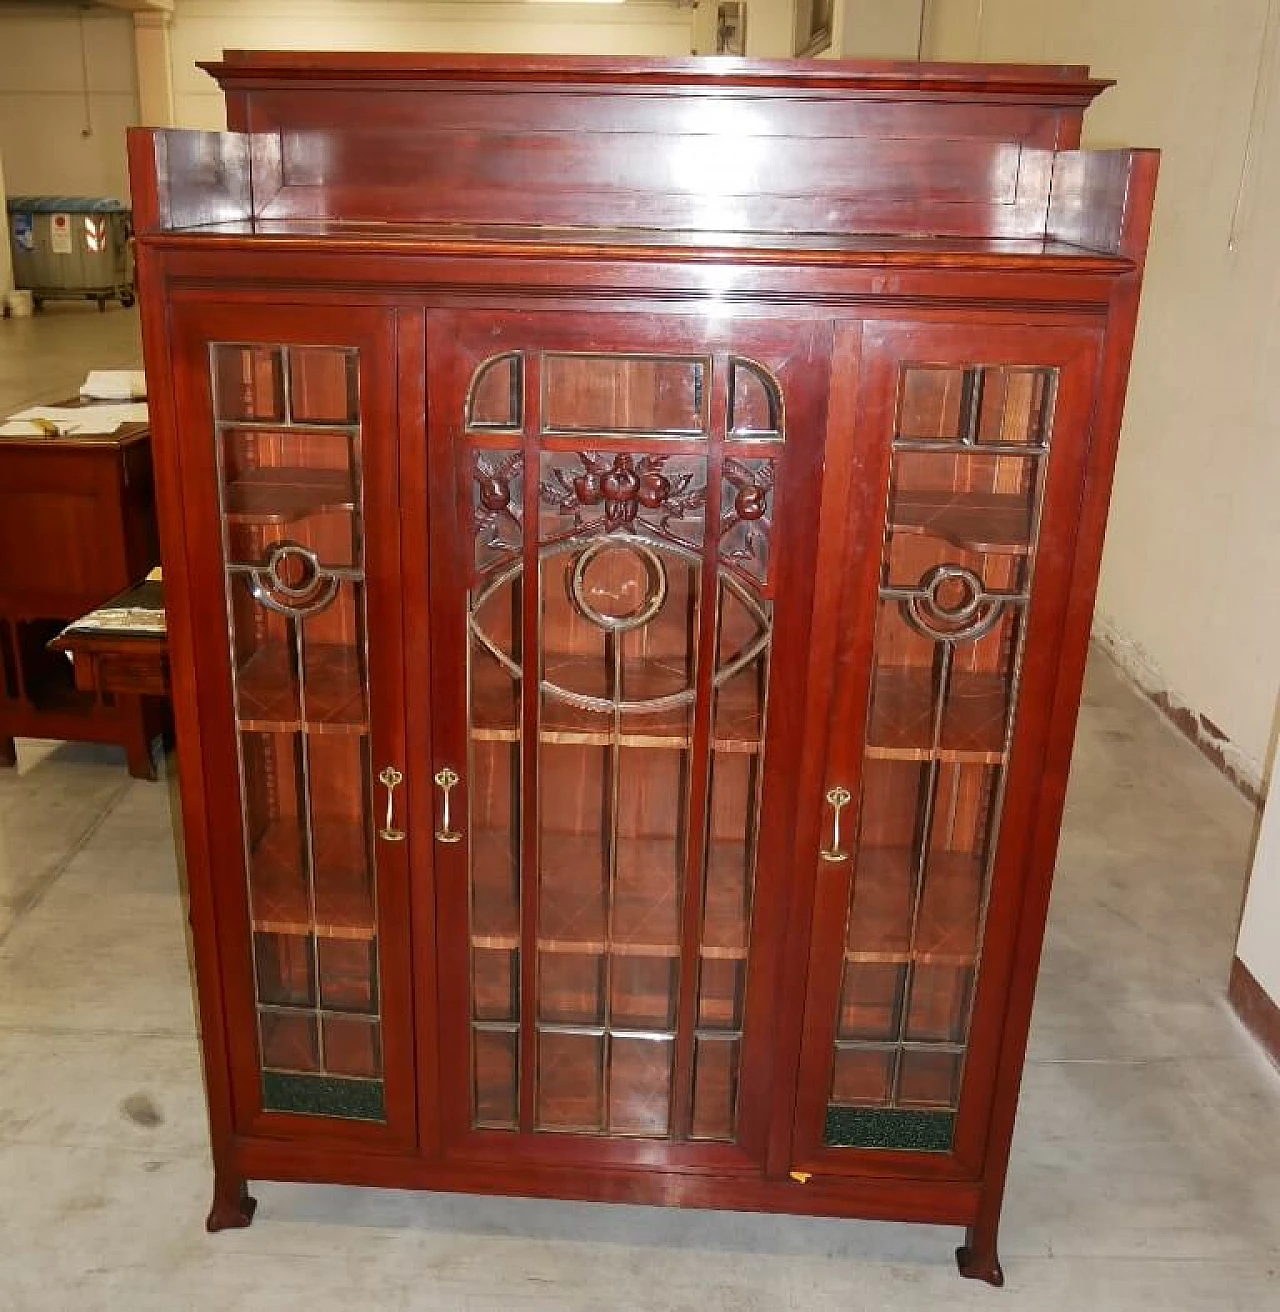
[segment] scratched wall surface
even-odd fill
[[[1280,0],[1238,0],[1227,8],[1194,0],[1079,0],[1070,6],[1043,0],[931,0],[925,44],[930,58],[1083,62],[1118,81],[1086,118],[1086,146],[1139,145],[1164,149],[1153,237],[1095,626],[1109,648],[1145,687],[1217,726],[1224,755],[1246,781],[1258,786],[1265,772],[1280,687],[1280,612],[1274,575],[1280,556],[1280,274],[1274,240],[1280,197]]]
[[[1119,81],[1087,119],[1087,145],[1138,144],[1164,148],[1149,268],[1129,396],[1095,630],[1124,667],[1185,726],[1199,725],[1200,735],[1242,781],[1261,791],[1274,748],[1280,660],[1280,588],[1280,269],[1273,238],[1280,213],[1280,0],[1238,0],[1229,7],[1192,0],[1080,0],[1068,6],[1042,0],[932,0],[927,37],[932,57],[1082,61]],[[1280,998],[1280,802],[1273,791],[1250,882],[1237,953],[1272,999]]]

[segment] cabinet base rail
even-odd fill
[[[994,1256],[994,1245],[973,1246],[985,1189],[978,1181],[810,1174],[804,1184],[792,1178],[763,1179],[755,1175],[643,1169],[536,1166],[517,1167],[397,1155],[315,1149],[274,1140],[240,1139],[235,1143],[228,1166],[215,1174],[215,1204],[210,1229],[250,1224],[256,1204],[246,1193],[245,1180],[468,1193],[484,1195],[657,1205],[880,1221],[919,1222],[967,1228],[974,1259],[964,1274],[980,1274],[977,1257]],[[224,1223],[214,1227],[214,1214]]]

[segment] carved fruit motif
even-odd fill
[[[625,529],[635,524],[641,509],[662,512],[660,527],[665,529],[669,519],[680,518],[705,504],[705,487],[690,488],[694,475],[686,473],[670,478],[661,472],[668,457],[661,455],[636,455],[620,453],[610,457],[602,453],[582,452],[577,454],[582,467],[572,471],[554,466],[541,488],[543,500],[564,514],[572,514],[581,525],[583,509],[603,505],[605,531]]]
[[[519,550],[522,538],[518,489],[523,466],[523,453],[513,452],[500,459],[497,454],[478,451],[473,454],[473,476],[476,486],[474,515],[479,565],[494,557],[506,555]]]
[[[774,466],[771,460],[740,460],[726,455],[723,465],[722,511],[720,529],[720,556],[758,583],[765,583],[768,578],[774,480]]]

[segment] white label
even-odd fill
[[[51,248],[53,253],[68,255],[72,253],[72,239],[71,216],[62,212],[51,215]]]

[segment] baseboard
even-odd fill
[[[1262,767],[1234,744],[1221,729],[1208,718],[1183,702],[1169,685],[1162,672],[1142,648],[1124,635],[1102,616],[1095,616],[1092,637],[1124,674],[1179,732],[1185,737],[1256,807],[1261,808],[1264,795]]]
[[[1233,958],[1228,990],[1229,1002],[1245,1026],[1276,1065],[1280,1067],[1280,1005],[1267,994],[1239,958]]]

